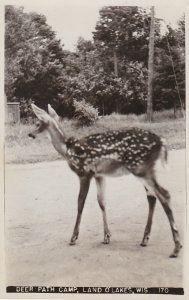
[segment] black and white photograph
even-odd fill
[[[175,1],[175,5],[167,1],[94,1],[42,0],[36,1],[5,1],[1,8],[4,20],[2,30],[4,55],[1,100],[4,113],[2,151],[4,164],[0,159],[4,176],[2,209],[2,257],[3,283],[0,289],[0,298],[16,299],[44,297],[60,299],[80,294],[87,297],[92,295],[129,297],[129,295],[176,296],[186,299],[187,239],[187,180],[186,121],[187,117],[186,98],[186,54],[185,39],[187,12],[183,1]]]

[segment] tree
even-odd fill
[[[113,72],[120,82],[125,82],[127,89],[124,96],[126,100],[119,100],[120,96],[117,96],[117,106],[115,111],[124,112],[126,111],[139,113],[139,109],[143,113],[146,106],[146,99],[142,96],[146,95],[146,70],[148,55],[149,17],[145,10],[138,7],[130,6],[113,6],[109,7],[105,7],[100,10],[100,18],[96,26],[94,34],[93,32],[95,45],[101,54],[100,57],[104,71],[108,77]],[[141,81],[140,81],[137,76],[139,72]],[[139,94],[137,90],[141,90]],[[135,95],[136,98],[132,97]]]
[[[60,102],[59,108],[58,110],[61,115],[68,115],[71,117],[74,113],[73,99],[80,101],[84,100],[98,109],[101,115],[108,114],[115,112],[124,113],[131,112],[140,113],[145,111],[146,107],[146,89],[147,71],[143,63],[135,62],[131,62],[126,65],[120,59],[120,69],[125,72],[121,72],[125,75],[117,77],[114,73],[106,71],[103,66],[105,59],[101,54],[101,51],[96,47],[96,43],[92,43],[81,38],[78,41],[78,46],[75,54],[67,52],[65,59],[66,67],[64,70],[66,73],[64,76],[64,87],[65,85],[64,96]]]
[[[55,34],[47,23],[45,17],[36,13],[25,13],[22,7],[6,6],[5,11],[5,89],[8,101],[12,101],[15,98],[19,100],[24,98],[27,103],[30,98],[37,103],[40,107],[45,107],[47,103],[51,103],[58,97],[58,93],[62,92],[63,88],[61,83],[62,71],[64,67],[64,53],[59,40],[57,40]]]
[[[139,7],[131,6],[108,6],[110,7],[105,7],[100,10],[100,18],[96,26],[94,33],[94,40],[100,44],[104,49],[105,52],[111,50],[112,55],[115,51],[118,56],[125,57],[129,60],[145,62],[147,66],[148,48],[149,26],[145,26],[146,22],[149,17],[147,13]]]
[[[174,112],[175,116],[177,107],[185,108],[185,24],[183,16],[178,23],[178,28],[173,30],[169,25],[168,27],[168,31],[158,42],[157,46],[155,50],[155,67],[154,90],[154,105],[156,110],[168,108],[174,108]]]

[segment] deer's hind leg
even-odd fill
[[[97,177],[95,177],[97,189],[97,199],[102,212],[103,217],[104,233],[104,244],[109,244],[110,242],[110,238],[111,234],[109,229],[108,226],[106,211],[106,207],[104,195],[105,185],[105,178],[101,176]]]
[[[154,212],[156,201],[156,197],[150,193],[146,187],[145,188],[146,192],[149,206],[149,209],[147,223],[145,229],[143,238],[141,244],[142,247],[147,246],[149,240],[151,229],[152,223]]]
[[[174,243],[175,243],[175,247],[172,254],[171,253],[170,257],[177,257],[179,253],[182,246],[180,240],[179,233],[176,225],[175,222],[172,209],[170,203],[170,195],[168,191],[161,186],[160,186],[155,177],[155,176],[150,177],[152,178],[144,178],[146,182],[147,185],[145,186],[149,186],[152,189],[159,200],[168,218],[170,225],[173,237]]]

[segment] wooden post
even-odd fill
[[[151,18],[150,29],[149,46],[149,50],[148,69],[148,90],[147,109],[147,120],[150,122],[152,122],[153,116],[153,110],[152,95],[152,91],[153,73],[154,55],[154,6],[152,6],[151,11]]]
[[[117,78],[118,76],[118,62],[116,50],[114,48],[114,53],[113,51],[114,55],[114,73]],[[118,101],[116,98],[116,112],[117,114],[119,110],[118,107]]]

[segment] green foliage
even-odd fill
[[[138,114],[144,112],[146,108],[147,82],[147,70],[143,62],[121,61],[119,63],[120,68],[119,77],[115,76],[113,72],[106,72],[103,66],[104,60],[99,49],[94,47],[97,45],[81,38],[79,40],[76,54],[66,53],[65,60],[67,67],[66,71],[68,75],[64,75],[64,97],[61,98],[58,112],[62,115],[71,117],[74,111],[73,104],[73,98],[79,101],[83,98],[88,100],[86,101],[99,109],[99,115],[111,114],[112,112],[127,113],[133,112]]]
[[[74,104],[75,112],[75,118],[77,119],[80,126],[88,126],[94,123],[98,118],[98,110],[92,106],[92,105],[88,103],[83,99],[80,101],[78,101],[74,99],[73,104]]]
[[[33,117],[33,112],[31,106],[31,104],[34,102],[30,99],[27,99],[27,100],[23,98],[21,98],[20,101],[20,116],[23,121],[25,119],[26,120]]]
[[[59,92],[62,91],[61,78],[63,66],[63,51],[59,41],[55,38],[55,34],[47,23],[45,17],[36,13],[25,13],[22,8],[17,8],[13,6],[6,6],[5,9],[5,90],[8,101],[12,101],[13,97],[17,97],[19,100],[24,98],[27,102],[31,99],[43,108],[47,103],[52,101],[52,97],[56,99]]]
[[[133,115],[123,115],[115,114],[99,118],[94,125],[86,127],[75,127],[75,121],[71,120],[62,120],[61,125],[68,136],[72,137],[81,138],[81,137],[109,130],[115,130],[127,128],[130,126],[136,126],[145,129],[150,130],[167,139],[169,149],[178,149],[185,148],[185,123],[182,117],[178,117],[177,119],[173,119],[172,111],[169,110],[165,112],[158,112],[154,114],[154,122],[150,123],[146,122],[146,116],[144,115],[139,116]],[[57,153],[55,149],[54,149],[46,136],[42,134],[36,141],[28,138],[28,133],[34,130],[34,125],[28,124],[16,124],[6,126],[5,143],[6,163],[24,163],[46,161],[51,161],[59,159],[63,159]]]
[[[148,17],[147,13],[142,9],[135,6],[108,6],[100,9],[100,18],[96,25],[94,36],[94,40],[98,42],[103,48],[103,51],[107,53],[111,49],[116,49],[117,54],[122,57],[126,56],[130,60],[147,62],[148,49],[149,23],[146,27],[144,25]]]
[[[175,110],[181,107],[185,107],[185,34],[185,22],[183,16],[179,22],[178,29],[173,30],[168,26],[168,32],[159,41],[158,48],[156,48],[155,57],[155,65],[154,88],[154,108],[158,110],[173,108]]]
[[[92,120],[88,114],[90,110],[97,108],[100,115],[105,115],[115,113],[126,114],[131,113],[140,114],[146,112],[147,88],[147,72],[149,27],[150,21],[149,15],[146,10],[133,6],[113,6],[105,7],[100,10],[100,15],[93,34],[93,41],[84,40],[81,36],[78,40],[76,52],[64,51],[60,42],[51,28],[47,23],[45,17],[36,13],[25,13],[23,8],[9,5],[5,9],[5,90],[8,101],[19,101],[21,106],[21,118],[29,118],[31,114],[31,100],[44,109],[50,102],[61,116],[70,118],[74,117],[76,108],[81,110],[77,116],[83,123],[87,123],[86,119]],[[156,35],[155,40],[155,51],[153,93],[154,110],[160,110],[172,108],[176,109],[181,106],[178,94],[178,87],[183,106],[185,106],[185,21],[183,16],[175,31],[170,26],[167,35],[161,36],[159,32],[160,21],[156,19],[155,24]],[[175,75],[173,71],[174,62]]]

